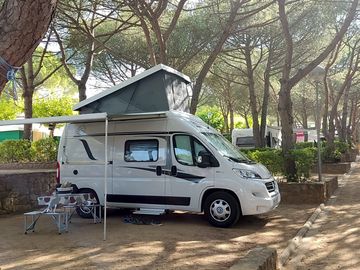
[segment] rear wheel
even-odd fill
[[[206,198],[204,208],[205,215],[211,225],[218,227],[229,227],[235,224],[239,220],[240,216],[240,207],[237,201],[234,196],[224,191],[218,191],[211,194]]]
[[[80,217],[89,219],[94,217],[93,216],[92,214],[93,206],[91,205],[98,204],[99,204],[99,200],[97,195],[95,191],[91,189],[80,189],[79,188],[78,193],[88,193],[90,194],[90,198],[82,203],[79,207],[76,208],[77,213]]]

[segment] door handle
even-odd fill
[[[171,169],[171,176],[176,176],[177,174],[177,167],[176,166],[172,166]]]
[[[161,166],[157,166],[156,169],[156,174],[157,176],[161,176],[162,174],[162,170]]]

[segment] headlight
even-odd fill
[[[233,169],[234,172],[239,176],[243,178],[250,179],[261,179],[261,177],[256,173],[250,170],[240,169]]]

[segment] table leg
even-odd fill
[[[27,217],[28,216],[24,215],[24,233],[27,234]]]

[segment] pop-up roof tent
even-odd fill
[[[160,64],[145,71],[138,75],[131,78],[124,82],[114,86],[103,92],[81,102],[74,106],[74,110],[76,110],[83,114],[106,112],[109,116],[138,113],[144,113],[174,110],[178,110],[188,112],[190,103],[191,92],[190,81],[189,77],[165,65]]]

